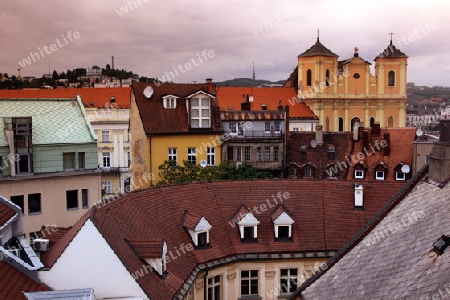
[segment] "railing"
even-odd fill
[[[101,167],[102,172],[105,173],[112,173],[116,174],[120,173],[129,172],[130,170],[130,168],[128,167]]]
[[[233,139],[234,138],[278,138],[282,137],[282,131],[278,132],[272,131],[273,132],[251,130],[253,131],[246,131],[239,133],[241,134],[235,133],[230,132],[232,131],[226,131],[226,133],[229,137]]]

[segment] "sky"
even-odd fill
[[[50,0],[40,1],[18,0],[10,1],[0,0],[0,41],[0,72],[18,76],[19,68],[22,76],[41,76],[49,71],[61,72],[80,67],[87,68],[97,65],[103,68],[114,58],[114,67],[134,72],[141,76],[165,78],[177,83],[203,82],[208,77],[217,82],[235,78],[251,78],[254,61],[256,78],[275,81],[287,79],[297,64],[297,56],[314,44],[319,30],[321,42],[342,59],[353,57],[354,48],[359,47],[359,56],[370,62],[387,47],[393,31],[393,43],[409,56],[407,81],[420,85],[437,85],[450,86],[450,22],[448,18],[450,4],[449,0],[379,0],[375,1],[331,0],[210,0],[168,0],[164,1],[150,0],[68,0],[64,1]]]

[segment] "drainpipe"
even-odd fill
[[[205,271],[204,278],[204,298],[202,298],[206,300],[207,298],[207,281],[208,271]]]
[[[13,130],[9,129],[5,129],[5,132],[9,146],[10,152],[10,158],[11,158],[15,158],[14,136],[14,134]],[[10,160],[10,175],[13,177],[17,176],[16,175],[16,168],[15,159],[13,159],[13,161]]]

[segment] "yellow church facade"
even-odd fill
[[[375,58],[375,74],[371,73],[371,64],[360,57],[356,47],[352,58],[338,61],[338,56],[323,45],[317,37],[316,43],[303,53],[299,55],[297,68],[288,80],[287,85],[297,87],[299,101],[304,101],[319,118],[319,123],[325,131],[337,132],[342,131],[352,131],[355,124],[363,125],[367,127],[377,123],[382,127],[406,127],[406,111],[407,97],[406,92],[407,56],[392,44],[392,40],[385,50]]]

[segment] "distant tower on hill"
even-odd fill
[[[257,80],[255,78],[255,73],[254,60],[253,63],[253,81]]]
[[[114,56],[111,56],[112,61],[111,68],[114,69]]]

